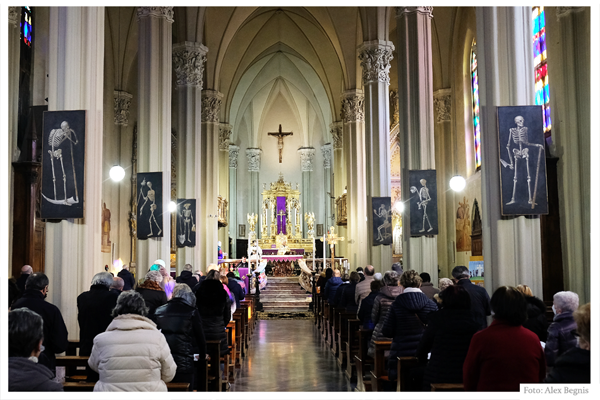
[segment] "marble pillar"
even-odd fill
[[[163,210],[167,210],[171,197],[171,127],[172,65],[172,42],[173,7],[137,7],[138,33],[138,136],[138,172],[163,172]],[[144,276],[155,259],[163,259],[169,266],[171,233],[171,214],[165,211],[162,216],[163,237],[137,241],[137,268],[138,276]]]
[[[313,199],[314,196],[312,182],[312,172],[314,169],[314,159],[316,151],[313,147],[304,147],[297,150],[300,156],[302,176],[301,199],[301,217],[305,212],[314,212]],[[307,237],[306,232],[308,231],[305,219],[302,217],[302,229],[303,237]],[[288,218],[292,218],[291,214]]]
[[[256,214],[260,220],[261,210],[261,189],[259,186],[259,175],[260,171],[262,150],[259,148],[246,148],[246,154],[248,167],[248,171],[250,175],[250,198],[248,203],[246,206],[246,212],[244,212],[244,219],[242,223],[247,225],[246,232],[248,236],[250,233],[250,226],[245,218],[247,214]],[[256,238],[260,238],[260,222],[258,221],[255,228]]]
[[[332,136],[333,161],[333,177],[334,195],[335,197],[333,206],[336,206],[335,200],[344,194],[346,189],[346,165],[344,160],[343,141],[343,121],[336,121],[330,125],[330,132]],[[335,219],[324,222],[324,232],[331,226],[335,226],[339,236],[348,238],[347,231],[347,225],[337,225],[338,211],[339,210],[335,209]],[[338,254],[345,257],[348,255],[347,248],[347,239],[339,242],[336,248]]]
[[[392,245],[373,246],[372,197],[391,197],[391,183],[389,137],[389,120],[390,116],[389,107],[389,76],[390,62],[393,56],[394,45],[389,41],[376,40],[363,43],[358,49],[362,70],[365,110],[364,118],[365,122],[365,150],[367,213],[369,219],[367,226],[369,256],[368,263],[374,266],[380,271],[385,271],[392,267]],[[388,222],[391,222],[391,214]],[[393,230],[390,228],[390,236]]]
[[[233,127],[229,124],[221,123],[219,127],[219,194],[224,199],[228,201],[228,208],[230,208],[231,200],[229,192],[229,155],[230,139]],[[218,229],[218,240],[222,242],[222,248],[223,252],[228,254],[228,259],[230,254],[229,239],[232,235],[231,226],[227,225]]]
[[[476,11],[480,109],[482,140],[482,205],[483,251],[485,275],[485,286],[490,294],[499,286],[525,284],[536,294],[542,294],[541,242],[539,218],[527,218],[523,216],[511,218],[501,218],[500,189],[500,180],[498,162],[499,152],[496,117],[496,107],[503,106],[534,105],[534,87],[531,12],[531,7],[477,7]]]
[[[101,239],[102,181],[104,166],[102,157],[103,137],[103,85],[105,8],[101,7],[51,7],[50,12],[50,31],[48,59],[49,88],[48,105],[49,111],[68,110],[86,110],[86,120],[84,194],[85,203],[84,218],[75,220],[71,219],[46,224],[45,270],[50,282],[48,300],[60,309],[67,327],[70,341],[79,338],[76,297],[82,292],[88,290],[94,274],[104,270],[101,257]]]
[[[238,164],[239,146],[229,144],[229,164],[228,162],[229,171],[229,234],[232,239],[232,245],[230,249],[230,258],[237,258],[237,248],[236,243],[238,235],[237,204],[237,170]]]
[[[184,42],[173,45],[173,64],[176,81],[176,93],[178,104],[177,130],[178,138],[177,159],[177,198],[196,199],[196,219],[200,214],[200,210],[203,204],[201,197],[203,190],[197,182],[203,171],[201,162],[202,158],[201,147],[202,126],[201,125],[203,76],[204,66],[208,49],[200,43],[190,42]],[[201,242],[205,233],[197,228],[196,235],[196,247],[189,247],[177,248],[176,265],[178,276],[181,272],[185,264],[189,263],[196,269],[202,268],[199,263],[202,252]]]
[[[407,202],[410,195],[408,178],[409,170],[435,169],[435,159],[433,107],[433,86],[431,34],[432,7],[416,6],[418,7],[396,7],[396,18],[398,37],[398,93],[400,124],[401,178],[402,201]],[[406,206],[403,215],[403,263],[405,271],[410,269],[430,273],[432,282],[438,282],[437,238],[423,236],[412,238],[410,234],[410,207]]]
[[[323,186],[321,190],[323,190],[324,212],[324,227],[327,226],[335,225],[335,221],[332,217],[332,211],[334,203],[334,189],[332,179],[333,146],[330,142],[320,147],[323,157],[323,168],[324,172],[323,179]],[[305,211],[315,211],[311,210],[305,209]],[[315,228],[315,236],[316,234],[316,226]]]
[[[364,268],[368,264],[369,254],[367,225],[366,171],[365,155],[364,118],[364,95],[362,90],[354,89],[343,92],[342,99],[343,138],[344,162],[346,166],[347,196],[347,217],[348,223],[346,240],[348,244],[348,252],[347,257],[353,270],[360,266]],[[379,266],[374,266],[379,271]]]

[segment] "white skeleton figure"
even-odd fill
[[[78,145],[78,140],[75,132],[70,127],[67,121],[63,121],[61,124],[61,129],[53,129],[50,133],[48,143],[51,148],[48,152],[51,158],[50,158],[52,170],[54,194],[54,200],[50,199],[43,194],[42,194],[45,199],[54,204],[58,204],[71,206],[73,204],[79,203],[74,161],[73,154],[73,145]],[[67,190],[66,175],[64,167],[62,149],[58,147],[67,139],[71,144],[71,160],[73,171],[73,177],[75,193],[75,199],[71,197],[67,200]],[[64,200],[57,200],[56,181],[54,162],[55,159],[59,159],[62,171],[63,182]]]
[[[151,203],[150,208],[151,212],[149,220],[150,233],[147,237],[153,236],[152,227],[152,222],[153,220],[159,230],[157,234],[158,236],[162,231],[155,218],[154,212],[157,208],[155,200],[155,192],[152,188],[152,184],[150,181],[146,182],[144,178],[141,184],[142,188],[140,190],[140,196],[145,200],[143,205],[140,208],[140,217],[142,214],[143,209],[149,199]],[[146,197],[143,193],[143,189],[144,185],[148,185],[148,191]],[[139,195],[138,200],[139,202]]]
[[[531,181],[529,163],[529,148],[524,146],[531,146],[539,148],[538,169],[536,172],[536,184],[539,171],[539,160],[543,147],[541,144],[530,143],[528,140],[528,128],[523,126],[524,124],[524,118],[521,116],[517,116],[514,120],[518,127],[509,129],[510,132],[507,145],[506,146],[510,162],[509,164],[505,160],[501,160],[502,165],[509,168],[514,171],[512,199],[505,205],[515,204],[515,194],[517,182],[517,161],[520,159],[524,159],[527,171],[528,196],[529,195],[528,203],[531,204],[535,201],[535,195],[532,201],[531,187],[530,183]],[[511,153],[511,140],[517,148],[512,148],[512,156]]]
[[[428,188],[426,186],[426,180],[421,178],[420,182],[422,186],[418,192],[419,197],[420,201],[417,204],[419,209],[423,208],[423,227],[419,232],[425,232],[425,220],[429,225],[429,229],[426,231],[428,232],[434,229],[433,228],[428,217],[427,212],[427,204],[431,199]],[[417,188],[411,185],[410,191],[413,193],[417,193]]]
[[[384,218],[384,223],[377,228],[378,230],[378,236],[376,240],[379,241],[384,241],[384,238],[381,233],[382,228],[384,231],[384,233],[386,229],[391,227],[390,217],[391,211],[391,209],[386,209],[385,205],[381,204],[378,213],[375,209],[373,210],[376,216],[380,218]]]
[[[184,209],[180,214],[180,216],[183,220],[183,226],[184,230],[183,235],[180,235],[180,242],[184,244],[184,241],[190,242],[189,236],[191,232],[195,232],[195,225],[192,212],[190,209],[190,202],[183,205]]]

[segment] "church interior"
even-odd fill
[[[284,245],[291,262],[275,272],[295,276],[294,261],[303,260],[310,291],[310,270],[320,273],[325,265],[350,271],[371,265],[382,274],[398,262],[405,269],[429,273],[435,286],[457,266],[466,266],[490,295],[500,286],[527,284],[535,295],[551,306],[553,293],[566,290],[578,293],[581,305],[591,300],[591,49],[592,8],[588,7],[294,7],[42,7],[8,7],[7,160],[5,166],[8,276],[18,277],[23,264],[47,275],[51,284],[47,300],[61,309],[71,339],[78,339],[76,295],[88,289],[93,275],[106,269],[116,275],[125,263],[139,280],[156,259],[169,260],[172,276],[179,276],[187,263],[206,273],[208,265],[242,260],[255,240],[267,259]],[[525,211],[511,209],[510,193]]]

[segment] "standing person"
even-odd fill
[[[343,287],[343,292],[339,303],[339,307],[347,310],[345,311],[356,313],[358,308],[357,304],[355,302],[355,292],[357,284],[360,280],[360,276],[358,272],[352,271],[349,277],[349,283]]]
[[[123,279],[124,283],[123,290],[127,291],[128,290],[133,290],[135,287],[135,278],[131,272],[129,270],[129,265],[125,264],[124,264],[121,271],[117,274],[117,276]]]
[[[25,290],[25,284],[30,275],[33,273],[33,268],[29,265],[24,265],[21,269],[21,274],[16,280],[17,287],[19,288],[21,294],[23,294]]]
[[[490,299],[486,290],[482,287],[473,284],[470,280],[469,270],[464,266],[457,266],[452,271],[452,275],[455,280],[455,284],[463,287],[469,294],[471,298],[471,309],[473,317],[480,326],[480,330],[487,328],[487,321],[486,317],[491,314],[490,303]]]
[[[167,299],[171,299],[172,292],[176,282],[170,275],[167,268],[165,261],[161,259],[157,259],[151,268],[151,270],[158,270],[163,278],[162,282],[160,284],[164,291],[167,297]],[[156,266],[160,266],[157,269]]]
[[[527,318],[526,307],[527,303],[523,294],[513,287],[503,286],[494,291],[491,301],[491,308],[494,312],[493,321],[489,327],[476,333],[472,338],[468,352],[463,365],[463,382],[465,391],[519,391],[521,383],[539,383],[544,379],[546,371],[546,362],[543,349],[536,334],[521,326]]]
[[[182,283],[187,284],[190,288],[191,289],[198,283],[197,279],[194,277],[192,273],[193,267],[191,264],[185,264],[181,273],[176,279],[176,283]]]
[[[236,277],[234,272],[228,272],[226,275],[228,279],[228,283],[227,285],[231,293],[235,296],[236,308],[240,308],[240,301],[244,300],[245,296],[245,292],[241,285],[240,285],[239,281]]]
[[[325,286],[324,295],[329,304],[334,304],[335,295],[339,287],[343,282],[341,278],[341,271],[336,269],[333,273],[333,277],[328,280]]]
[[[111,292],[117,295],[117,298],[119,294],[120,295],[123,290],[124,284],[124,280],[121,278],[117,276],[118,277],[113,277],[113,279],[112,283],[110,287],[110,292]]]
[[[515,288],[525,295],[527,303],[527,310],[528,318],[522,325],[536,334],[541,342],[546,342],[547,338],[548,322],[546,316],[546,306],[542,300],[534,296],[530,288],[526,285],[519,285]]]
[[[197,299],[196,304],[202,320],[202,325],[206,340],[218,340],[221,342],[220,351],[220,355],[223,356],[229,353],[226,330],[226,326],[231,319],[231,310],[229,302],[229,298],[220,280],[220,274],[217,270],[212,270],[206,275],[206,279],[201,282],[196,294]]]
[[[433,300],[435,294],[439,294],[440,290],[432,285],[431,280],[430,274],[424,272],[420,274],[421,280],[422,278],[421,290],[428,298]]]
[[[147,317],[153,321],[156,319],[154,314],[156,309],[164,304],[166,304],[168,300],[166,295],[159,283],[164,279],[158,270],[151,270],[146,274],[144,282],[136,288],[136,292],[139,292],[146,303],[148,309]]]
[[[113,320],[105,332],[96,336],[88,364],[94,371],[98,372],[100,378],[94,387],[94,391],[124,391],[167,392],[166,382],[170,382],[175,375],[177,367],[171,354],[169,346],[163,334],[157,330],[155,323],[146,317],[149,310],[139,292],[128,291],[121,294],[113,311]]]
[[[576,328],[576,323],[573,317],[573,312],[579,307],[579,298],[576,293],[569,291],[562,291],[556,293],[553,297],[553,310],[555,314],[553,321],[548,328],[548,334],[545,348],[544,349],[548,367],[552,367],[559,356],[568,350],[576,346],[577,339],[573,332]]]
[[[242,256],[241,262],[236,265],[236,267],[237,269],[242,268],[249,268],[249,264],[248,264],[246,256]]]
[[[365,279],[357,284],[355,291],[355,302],[360,309],[360,304],[362,300],[369,295],[370,291],[370,285],[374,278],[375,271],[373,265],[369,265],[364,268]]]
[[[20,299],[15,302],[12,308],[14,310],[25,307],[38,314],[43,318],[44,338],[43,344],[44,349],[39,358],[39,362],[48,367],[55,374],[55,354],[61,353],[67,350],[68,344],[68,332],[61,313],[59,309],[54,305],[45,300],[49,291],[49,279],[44,273],[32,273],[26,281],[25,291]]]
[[[360,277],[359,282],[361,282],[365,279],[364,270],[362,267],[357,267],[356,270]]]
[[[383,277],[384,286],[380,289],[378,294],[373,303],[371,315],[371,320],[375,326],[369,344],[367,354],[371,357],[375,357],[375,341],[389,339],[381,333],[386,317],[391,306],[395,299],[403,292],[403,288],[399,284],[399,276],[396,271],[386,271]]]

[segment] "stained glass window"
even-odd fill
[[[545,137],[548,138],[551,136],[551,123],[549,97],[549,86],[547,66],[546,41],[545,22],[545,16],[544,7],[532,7],[533,43],[535,74],[535,104],[543,106],[543,120]]]
[[[480,123],[479,108],[478,79],[476,49],[476,43],[473,42],[471,53],[471,63],[470,67],[471,75],[472,100],[473,114],[473,124],[475,155],[475,166],[478,171],[481,167],[481,140]]]
[[[32,38],[32,26],[31,11],[30,7],[22,7],[21,30],[21,37],[25,45],[31,48]]]

